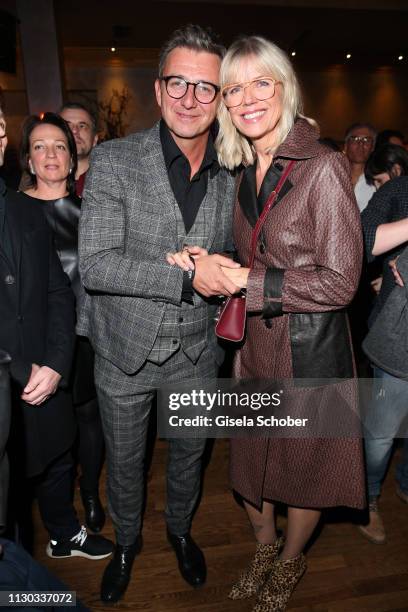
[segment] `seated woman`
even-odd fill
[[[67,123],[60,116],[53,113],[45,113],[42,118],[35,116],[29,117],[23,127],[21,150],[21,166],[31,180],[31,186],[25,190],[21,197],[28,202],[41,208],[53,232],[55,245],[64,270],[69,277],[75,294],[77,311],[84,296],[84,290],[79,276],[78,265],[78,229],[81,201],[75,194],[75,176],[77,161],[75,140]],[[79,427],[79,437],[78,454],[81,468],[80,489],[88,527],[95,532],[99,532],[105,524],[105,514],[98,495],[99,480],[103,461],[104,443],[93,373],[94,363],[94,354],[88,339],[81,336],[77,336],[71,383],[72,398]]]
[[[237,378],[280,379],[305,378],[352,378],[354,371],[347,319],[344,310],[354,295],[360,275],[362,255],[361,227],[346,159],[318,142],[319,133],[314,123],[303,118],[300,91],[292,65],[284,52],[266,39],[254,36],[240,39],[230,47],[221,65],[222,103],[219,112],[220,131],[216,142],[220,163],[232,170],[243,164],[234,214],[234,239],[242,268],[222,271],[239,287],[246,288],[247,324],[245,341],[235,355],[234,373]],[[292,592],[306,569],[304,550],[320,519],[322,508],[343,505],[362,509],[365,504],[364,471],[361,439],[355,438],[310,438],[231,439],[231,484],[242,498],[257,541],[256,552],[248,568],[231,590],[230,597],[237,600],[257,595],[254,612],[267,612],[284,610]],[[275,204],[268,213],[257,245],[253,267],[247,268],[252,232],[266,202],[291,162],[293,166]],[[275,505],[279,502],[288,505],[287,538],[278,537],[275,525]],[[172,263],[180,263],[183,254],[167,258]]]

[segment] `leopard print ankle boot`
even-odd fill
[[[257,544],[255,555],[248,568],[241,576],[237,583],[234,584],[228,597],[233,600],[250,598],[259,591],[267,577],[284,543],[284,537],[278,537],[276,541],[272,544]]]
[[[252,612],[283,612],[297,584],[306,570],[306,561],[305,557],[302,553],[293,559],[286,560],[276,559],[268,578],[258,596],[256,604]]]

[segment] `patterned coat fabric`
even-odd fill
[[[291,158],[297,161],[277,202],[267,217],[248,281],[247,298],[248,313],[246,339],[234,360],[234,375],[239,378],[275,379],[306,378],[346,378],[353,375],[350,337],[344,309],[350,302],[356,290],[361,270],[362,240],[359,214],[352,188],[347,161],[341,154],[329,150],[317,142],[318,131],[305,120],[299,119],[285,141],[275,154],[274,163],[281,171]],[[255,506],[261,507],[263,498],[299,507],[326,507],[343,505],[360,508],[365,506],[364,470],[361,440],[357,437],[337,438],[235,439],[231,441],[231,480],[233,488]],[[251,232],[256,218],[248,187],[240,188],[234,212],[234,237],[240,260],[244,264],[248,261]],[[279,274],[279,281],[267,289],[268,277]],[[349,401],[355,401],[353,388],[348,388],[345,382]],[[345,363],[350,356],[351,370]]]
[[[87,175],[82,208],[79,232],[80,271],[84,285],[88,291],[77,328],[78,333],[89,337],[96,352],[128,374],[136,373],[151,353],[169,308],[181,306],[183,273],[181,269],[166,263],[166,253],[181,250],[186,239],[184,225],[180,210],[169,183],[159,135],[159,123],[154,128],[102,144],[93,150],[91,165]],[[208,188],[195,223],[194,244],[205,247],[211,254],[232,249],[232,211],[234,179],[222,169],[216,176],[208,179]],[[180,341],[184,352],[195,362],[209,342],[216,345],[213,324],[216,307],[194,294],[194,307],[183,307],[183,320],[179,326]]]

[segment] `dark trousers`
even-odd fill
[[[26,478],[23,472],[18,470],[12,461],[11,466],[9,517],[9,537],[18,541],[28,550],[33,550],[33,528],[31,512],[33,498],[37,496],[42,521],[52,540],[69,539],[79,532],[80,527],[73,504],[73,464],[71,452],[67,451],[50,463],[42,473],[31,478]]]
[[[45,527],[49,533],[51,539],[56,540],[69,539],[80,531],[80,527],[73,504],[73,463],[71,453],[69,450],[52,462],[40,476],[36,476],[33,480],[38,501],[40,513]]]
[[[74,406],[77,419],[79,432],[78,451],[78,461],[81,467],[80,488],[86,491],[96,493],[99,487],[99,480],[103,462],[104,446],[103,432],[102,427],[97,399],[94,398],[84,403],[80,404]]]

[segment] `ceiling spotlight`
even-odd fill
[[[116,52],[116,47],[112,46],[110,49],[110,50],[112,53]]]
[[[351,55],[349,52],[346,56],[346,59],[351,59]]]
[[[291,56],[294,57],[296,56],[296,52],[294,49],[291,53]]]
[[[398,58],[399,62],[400,61],[404,59],[404,56],[403,55],[399,55]]]

